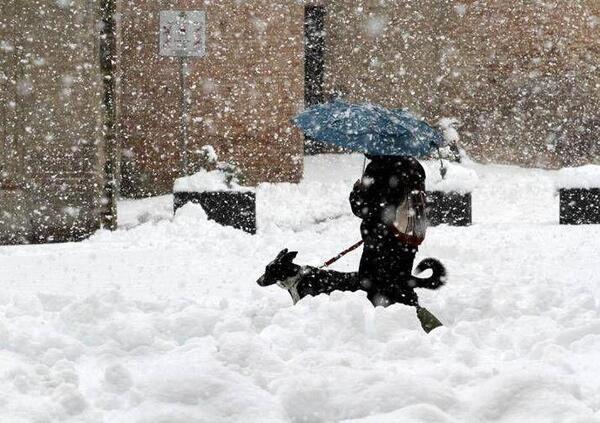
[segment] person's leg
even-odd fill
[[[416,307],[417,316],[423,329],[427,333],[443,324],[425,308],[420,306],[418,302],[418,297],[413,288],[408,284],[412,274],[412,270],[417,249],[402,245],[393,240],[382,241],[374,245],[368,250],[373,253],[366,257],[364,268],[369,271],[370,288],[367,292],[369,300],[376,306],[388,306],[395,303],[400,303]],[[366,275],[363,279],[367,279]]]
[[[373,286],[373,280],[376,276],[377,262],[377,253],[376,246],[369,240],[365,240],[358,271],[359,281],[362,288],[368,292],[372,290]]]
[[[373,236],[364,236],[364,245],[358,272],[361,289],[367,292],[367,297],[374,306],[387,306],[392,303],[382,290],[386,278],[384,262],[381,258],[383,251],[381,240]]]
[[[369,244],[371,253],[368,263],[368,278],[363,276],[371,282],[368,290],[368,297],[375,306],[386,306],[397,303],[415,306],[419,305],[417,295],[409,284],[412,274],[412,270],[416,249],[402,245],[391,235],[378,238]]]
[[[401,303],[413,306],[418,306],[418,298],[413,286],[410,286],[410,281],[412,277],[412,270],[417,249],[399,243],[394,239],[389,241],[387,248],[388,253],[387,262],[387,273],[388,287],[390,298],[394,303]]]

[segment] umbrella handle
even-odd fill
[[[447,172],[447,168],[444,165],[442,158],[441,152],[438,146],[437,149],[440,162],[440,174],[443,180],[444,179]]]

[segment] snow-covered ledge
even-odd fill
[[[560,224],[600,224],[600,165],[586,165],[581,167],[571,168],[564,168],[559,171],[556,180],[556,187],[559,192],[560,202],[559,220]]]
[[[255,189],[237,184],[226,172],[219,170],[208,171],[203,169],[192,175],[176,179],[174,183],[174,211],[189,202],[200,204],[207,214],[208,218],[226,226],[231,226],[252,233],[256,233],[256,210]]]
[[[212,192],[221,191],[244,192],[254,192],[254,188],[242,186],[233,181],[228,182],[226,173],[220,170],[215,170],[209,171],[202,169],[200,171],[192,175],[179,178],[175,180],[173,190],[175,192]]]
[[[472,198],[471,194],[478,182],[478,177],[475,171],[456,163],[444,161],[446,172],[443,178],[440,172],[440,161],[422,161],[426,174],[426,186],[429,209],[428,214],[430,225],[435,226],[441,224],[447,224],[457,226],[469,226],[472,222]]]
[[[444,161],[444,165],[446,173],[443,179],[440,172],[440,161],[423,161],[422,164],[426,173],[426,190],[431,191],[454,192],[466,194],[472,192],[478,184],[478,177],[475,171],[453,162]]]

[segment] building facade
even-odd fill
[[[458,119],[463,147],[475,160],[554,168],[598,160],[600,119],[596,108],[599,98],[600,3],[593,1],[556,2],[502,1],[325,0],[302,2],[179,2],[123,2],[122,95],[123,191],[134,196],[167,192],[174,177],[181,173],[181,132],[173,123],[179,120],[178,60],[158,55],[158,11],[169,7],[206,10],[207,16],[207,56],[189,62],[189,155],[205,144],[212,144],[224,159],[234,162],[245,171],[251,183],[300,179],[302,138],[288,122],[301,107],[339,97],[352,101],[377,103],[390,107],[407,107],[433,122],[445,116]]]
[[[36,242],[77,239],[100,227],[113,206],[116,184],[123,196],[139,197],[169,193],[175,178],[198,169],[200,147],[210,144],[223,159],[239,166],[248,183],[300,181],[305,143],[314,150],[289,120],[305,106],[340,97],[355,102],[374,102],[390,107],[407,107],[432,122],[447,116],[459,120],[462,146],[475,160],[553,168],[599,161],[600,97],[600,3],[594,0],[532,2],[525,0],[344,0],[301,1],[115,0],[4,0],[0,5],[0,242]],[[204,11],[204,56],[184,59],[160,55],[160,11]],[[102,62],[100,49],[107,26],[101,15],[114,7],[114,60]]]
[[[303,39],[303,6],[296,2],[261,0],[246,2],[231,1],[207,2],[199,0],[175,1],[151,1],[127,0],[120,4],[121,27],[119,47],[120,63],[120,137],[122,148],[122,192],[129,196],[144,196],[171,192],[174,177],[194,171],[199,164],[198,153],[202,145],[212,145],[223,159],[240,166],[249,184],[265,181],[298,181],[302,173],[303,147],[301,134],[293,128],[290,119],[303,108]],[[182,107],[181,58],[160,56],[159,48],[160,12],[166,10],[200,10],[206,13],[205,42],[205,56],[186,59],[185,85],[187,105],[187,148],[183,148],[184,143],[181,123]],[[188,169],[184,169],[183,153],[187,154]]]
[[[100,226],[103,206],[103,190],[105,154],[103,133],[102,78],[99,59],[99,1],[5,0],[0,3],[0,243],[44,242],[81,239]]]
[[[333,1],[322,3],[326,11],[326,31],[325,86],[331,92],[339,92],[352,101],[374,101],[390,107],[408,107],[434,122],[443,117],[454,117],[459,120],[462,145],[471,156],[480,161],[555,168],[586,163],[600,156],[598,99],[600,94],[600,2],[591,0],[536,2],[524,0],[398,1]]]

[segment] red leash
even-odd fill
[[[319,267],[321,269],[325,267],[327,267],[335,262],[345,255],[361,246],[363,244],[363,240],[361,240],[340,253],[336,256],[326,261],[323,265]]]

